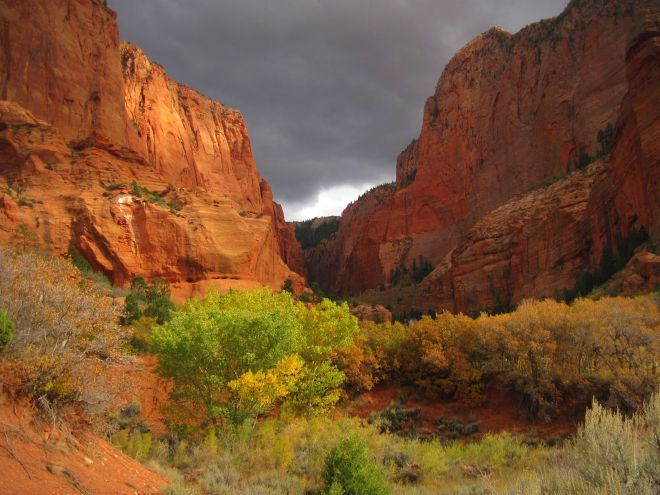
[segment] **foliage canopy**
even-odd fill
[[[203,299],[191,300],[164,325],[152,333],[152,349],[158,357],[159,373],[173,379],[175,384],[173,396],[181,406],[205,407],[207,418],[214,422],[221,418],[237,421],[266,412],[277,400],[290,397],[292,404],[303,402],[308,413],[322,412],[335,403],[343,377],[330,361],[338,348],[349,346],[358,328],[357,320],[351,315],[346,305],[339,306],[327,300],[312,308],[296,301],[287,291],[276,294],[265,289],[249,292],[233,291],[224,295],[211,291]],[[251,393],[258,402],[248,404],[247,397]]]

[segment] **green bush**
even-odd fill
[[[352,434],[344,439],[334,448],[330,452],[326,458],[324,474],[323,473],[324,487],[322,493],[326,495],[381,495],[391,493],[386,481],[384,472],[368,454],[365,442],[356,434]]]
[[[134,293],[130,293],[125,297],[124,307],[122,312],[121,323],[124,325],[129,325],[133,322],[138,320],[143,317],[143,312],[138,297]]]
[[[130,185],[130,190],[133,195],[144,199],[153,204],[168,208],[173,213],[178,213],[181,209],[181,205],[175,201],[165,201],[164,196],[171,190],[169,188],[162,192],[151,191],[147,188],[140,185],[133,180]]]
[[[417,429],[421,422],[421,416],[422,412],[421,408],[405,408],[400,400],[393,403],[380,413],[374,414],[369,418],[369,422],[375,422],[379,427],[381,433],[387,432],[413,436],[417,435]]]
[[[162,324],[169,320],[174,309],[174,305],[170,298],[171,293],[169,284],[162,279],[156,278],[152,282],[146,289],[146,300],[147,304],[144,312],[145,316],[154,318],[158,324]]]
[[[10,343],[12,339],[14,334],[15,326],[13,322],[4,310],[0,309],[0,352]]]
[[[145,279],[141,276],[135,276],[131,282],[130,293],[126,296],[121,319],[121,324],[127,326],[145,316],[155,319],[158,324],[162,324],[166,322],[170,319],[175,307],[174,303],[170,300],[170,288],[167,282],[158,278],[154,279],[151,284],[147,283]]]

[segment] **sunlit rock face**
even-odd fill
[[[223,288],[269,285],[279,289],[287,278],[302,288],[302,252],[255,163],[245,122],[239,112],[172,80],[136,46],[119,43],[115,14],[102,2],[86,0],[66,1],[62,0],[36,1],[2,0],[0,32],[5,47],[0,54],[0,139],[0,184],[4,188],[0,201],[0,240],[5,243],[14,242],[17,226],[24,222],[35,234],[41,247],[63,255],[73,244],[91,263],[118,284],[125,284],[132,276],[161,277],[172,283],[176,297],[183,298],[215,286]]]
[[[493,307],[497,301],[511,305],[528,296],[551,296],[574,284],[579,273],[598,262],[605,246],[614,246],[634,229],[642,229],[659,238],[658,148],[660,128],[658,124],[658,2],[611,0],[572,1],[561,16],[530,25],[514,36],[496,27],[476,38],[456,54],[443,71],[434,94],[426,102],[421,133],[398,157],[396,185],[384,187],[366,195],[344,211],[336,238],[305,253],[309,275],[326,289],[346,295],[390,287],[398,271],[424,263],[436,268],[418,287],[416,305],[462,311]]]

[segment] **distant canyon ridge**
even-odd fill
[[[314,284],[329,293],[412,309],[445,309],[464,312],[513,306],[524,298],[552,296],[570,289],[609,254],[660,235],[660,15],[657,0],[572,0],[560,16],[533,24],[514,35],[496,27],[474,39],[451,59],[425,106],[421,134],[396,159],[396,182],[375,188],[347,207],[339,219],[289,225],[255,163],[247,129],[240,113],[173,80],[137,47],[120,41],[114,12],[101,0],[0,0],[0,242],[20,249],[32,245],[63,256],[73,249],[117,285],[126,285],[134,275],[168,280],[179,301],[216,287],[222,290],[268,285],[277,290],[290,281],[296,292]]]

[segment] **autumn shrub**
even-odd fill
[[[551,300],[523,302],[514,312],[496,315],[483,314],[475,319],[446,312],[408,324],[363,322],[361,333],[352,346],[338,354],[337,362],[347,377],[347,385],[352,392],[368,390],[380,381],[394,381],[412,387],[430,398],[456,400],[475,407],[482,402],[487,384],[496,380],[506,385],[517,394],[521,409],[533,416],[547,418],[557,415],[566,404],[587,407],[594,395],[611,407],[617,407],[628,413],[639,408],[644,398],[651,394],[658,381],[656,357],[660,351],[660,313],[657,296],[631,298],[577,299],[571,305]]]
[[[379,382],[389,380],[396,380],[399,376],[401,348],[405,345],[407,336],[407,328],[402,324],[397,322],[393,323],[388,322],[380,324],[370,321],[362,321],[361,326],[361,332],[355,337],[353,345],[339,350],[336,356],[335,361],[346,376],[345,386],[351,392],[356,394],[371,389]]]
[[[361,335],[357,337],[354,345],[338,355],[338,363],[347,376],[347,385],[353,391],[358,392],[371,389],[379,381],[395,381],[416,387],[420,392],[440,398],[461,400],[467,403],[477,404],[483,399],[483,386],[481,366],[483,359],[478,337],[476,323],[470,317],[441,313],[432,318],[427,316],[406,326],[398,322],[379,324],[371,322],[363,322]]]
[[[524,409],[537,416],[553,416],[565,397],[587,404],[594,395],[610,405],[631,412],[641,406],[642,400],[653,392],[658,378],[654,357],[658,355],[660,316],[657,301],[651,297],[633,298],[605,298],[598,301],[580,299],[569,305],[553,301],[525,302],[513,313],[491,317],[481,317],[478,322],[484,327],[482,338],[492,352],[485,361],[485,372],[502,376],[519,395]]]
[[[183,416],[200,419],[200,410],[214,425],[223,420],[235,423],[255,418],[273,408],[275,404],[285,401],[285,409],[297,413],[314,414],[327,412],[339,399],[343,375],[331,361],[338,349],[350,345],[352,337],[358,330],[357,320],[350,314],[346,305],[338,305],[326,299],[311,308],[297,301],[287,292],[276,294],[265,289],[256,291],[233,292],[223,295],[212,291],[202,299],[189,301],[168,323],[155,329],[152,335],[152,350],[157,355],[159,373],[174,380],[173,398],[176,405],[187,411]]]
[[[119,311],[113,300],[88,281],[66,260],[40,256],[32,253],[13,254],[0,248],[0,300],[4,309],[15,325],[13,338],[6,348],[7,357],[19,364],[24,373],[25,385],[35,399],[52,406],[67,402],[75,402],[85,406],[89,413],[100,413],[111,400],[110,391],[106,385],[103,370],[105,363],[122,357],[125,333],[115,324]]]

